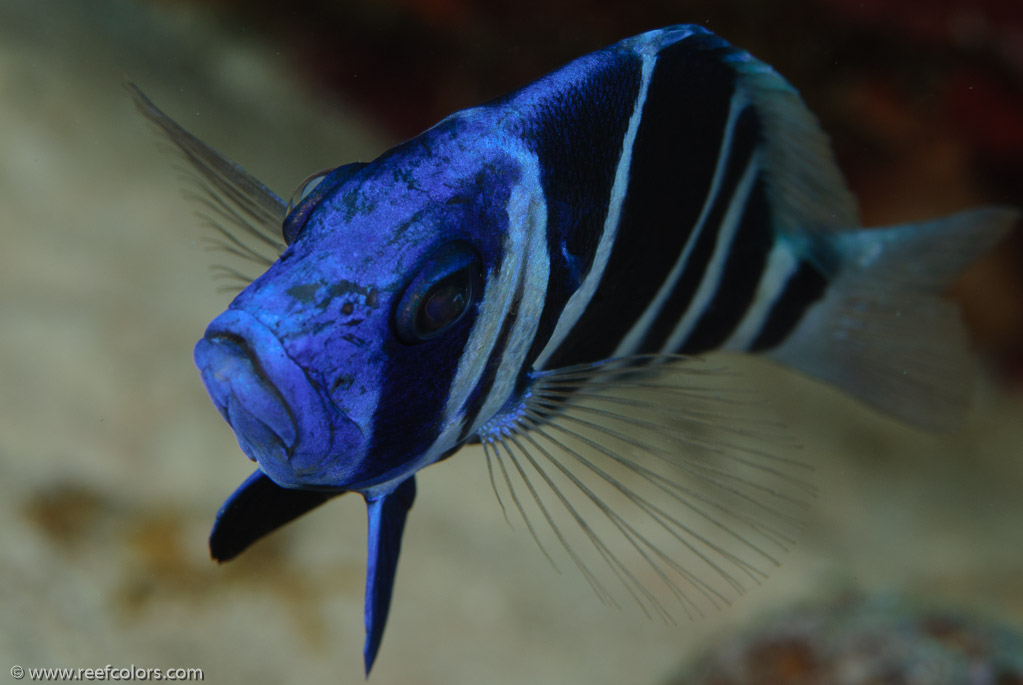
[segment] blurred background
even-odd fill
[[[0,9],[0,423],[0,667],[199,667],[209,683],[361,682],[365,520],[361,500],[346,497],[295,523],[221,568],[209,560],[205,540],[216,509],[251,468],[206,396],[191,361],[192,344],[231,297],[216,290],[199,227],[174,169],[120,86],[129,78],[180,123],[287,197],[308,174],[349,161],[368,160],[455,110],[513,90],[575,57],[646,29],[682,22],[700,23],[773,65],[795,85],[821,120],[870,226],[916,220],[988,202],[1023,207],[1023,6],[1016,0],[729,0],[602,2],[403,0],[353,2],[3,0]],[[510,531],[493,499],[480,453],[470,450],[420,475],[418,500],[409,521],[388,630],[372,677],[373,683],[603,683],[738,682],[694,673],[692,664],[782,633],[794,636],[758,682],[867,682],[792,679],[810,673],[794,645],[831,635],[791,607],[882,632],[942,610],[945,621],[919,633],[967,662],[991,662],[990,681],[934,677],[919,682],[1023,683],[1017,628],[1023,623],[1023,236],[1018,232],[955,286],[986,368],[972,416],[957,433],[937,437],[900,426],[817,384],[759,364],[750,369],[804,445],[801,458],[814,463],[821,495],[801,543],[767,584],[721,614],[673,627],[602,606],[577,573],[554,574],[521,527]],[[774,616],[789,628],[761,629]]]

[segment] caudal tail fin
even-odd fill
[[[768,355],[774,359],[833,384],[861,400],[900,419],[930,429],[948,429],[958,424],[969,405],[974,367],[957,306],[940,296],[958,275],[1005,236],[1021,215],[1016,210],[993,207],[968,211],[935,220],[876,229],[841,232],[829,237],[843,264],[824,298],[813,307],[788,339]]]

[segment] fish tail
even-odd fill
[[[961,272],[1003,238],[1020,218],[1018,210],[990,207],[966,211],[934,220],[875,229],[842,231],[823,236],[840,266],[825,296],[814,306],[784,343],[767,354],[774,359],[839,387],[855,397],[895,417],[923,428],[949,430],[959,424],[969,406],[975,366],[958,308],[942,295]]]

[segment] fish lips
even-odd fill
[[[347,487],[357,469],[364,446],[364,437],[359,427],[323,397],[300,366],[291,359],[274,333],[246,311],[230,309],[215,319],[195,347],[194,358],[213,403],[234,431],[241,448],[274,482],[283,487]]]

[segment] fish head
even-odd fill
[[[195,348],[195,359],[212,400],[233,429],[243,451],[276,483],[284,487],[365,489],[403,477],[454,449],[448,391],[464,355],[487,355],[487,351],[466,347],[492,272],[501,263],[501,236],[506,232],[508,195],[517,177],[517,163],[497,146],[481,146],[459,135],[458,120],[438,126],[368,164],[350,165],[325,174],[288,215],[282,228],[288,246],[268,271],[250,284],[210,326]]]

